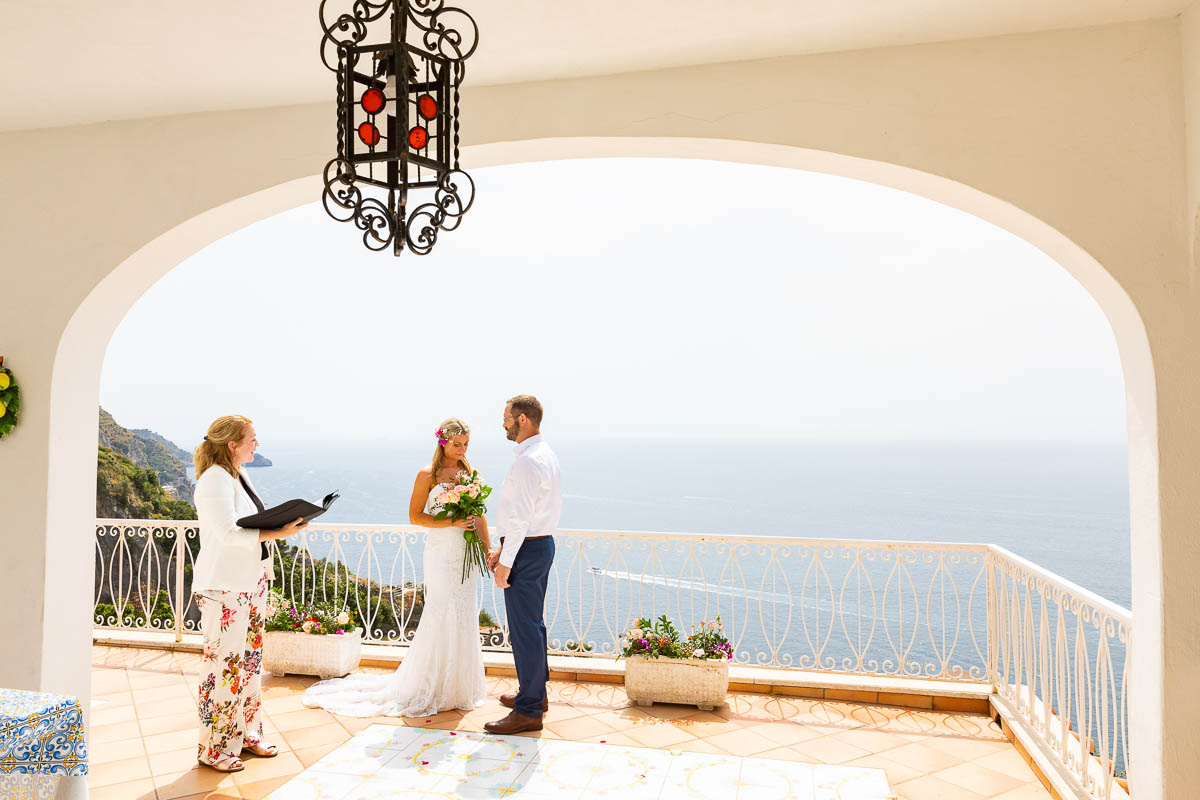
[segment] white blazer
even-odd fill
[[[242,592],[253,591],[263,572],[258,529],[248,529],[237,526],[237,519],[257,513],[257,508],[239,481],[217,464],[204,471],[197,482],[194,495],[199,524],[200,549],[194,565],[192,591],[224,590]]]

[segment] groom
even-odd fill
[[[519,688],[516,694],[501,695],[500,703],[514,710],[504,718],[484,725],[486,731],[497,734],[511,734],[542,729],[542,716],[548,707],[546,687],[549,678],[547,633],[543,616],[548,577],[555,551],[552,535],[561,517],[561,487],[558,460],[539,432],[543,407],[532,395],[520,395],[509,400],[505,408],[503,425],[508,439],[516,442],[515,460],[501,488],[494,525],[499,535],[500,549],[489,556],[489,567],[493,568],[496,585],[504,590],[509,629]]]

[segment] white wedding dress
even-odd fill
[[[473,573],[464,584],[461,580],[466,547],[460,528],[427,529],[424,556],[425,593],[423,610],[414,638],[401,664],[392,675],[356,675],[318,682],[307,689],[302,702],[307,707],[321,707],[340,715],[357,717],[384,716],[422,717],[453,709],[469,710],[482,706],[487,698],[478,621],[478,573]],[[428,514],[435,497],[447,484],[434,485],[425,505]]]

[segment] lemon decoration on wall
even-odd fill
[[[9,434],[16,425],[20,406],[19,399],[19,390],[11,371],[3,365],[3,358],[0,356],[0,439]]]

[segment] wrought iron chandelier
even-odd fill
[[[322,29],[321,56],[325,65],[337,75],[337,155],[325,165],[323,203],[328,214],[338,221],[355,223],[368,249],[380,251],[390,246],[398,257],[405,246],[418,255],[430,253],[440,231],[455,229],[474,201],[474,182],[459,166],[459,100],[465,60],[477,49],[478,29],[472,17],[462,9],[445,5],[445,0],[353,0],[351,8],[331,20],[326,6],[339,6],[338,0],[322,0],[318,13]],[[433,198],[409,210],[409,190],[433,188]]]

